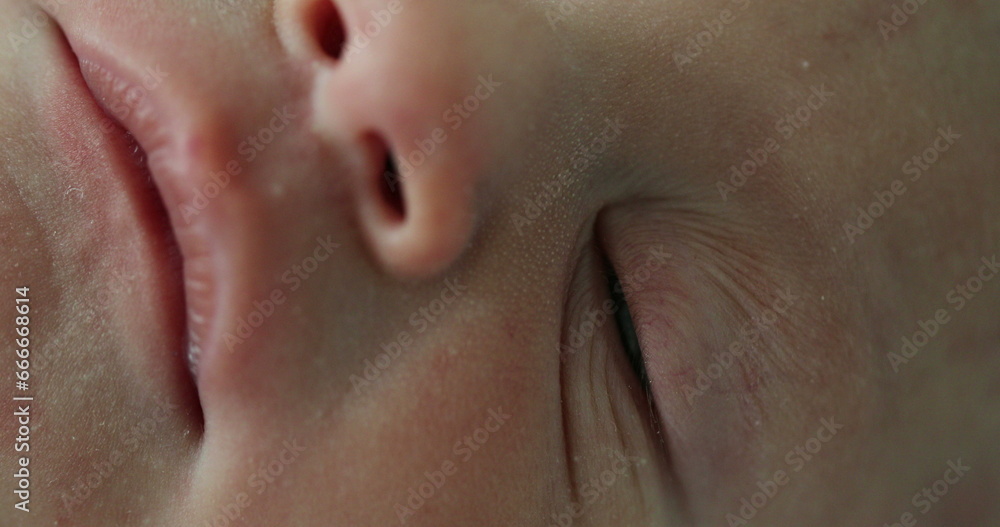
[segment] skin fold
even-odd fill
[[[4,395],[0,458],[8,489],[22,457],[30,456],[30,505],[8,490],[0,514],[4,526],[391,526],[772,526],[996,525],[1000,435],[998,224],[1000,13],[995,4],[970,0],[888,1],[310,0],[153,0],[142,2],[0,0],[0,262],[4,393],[16,395],[17,287],[30,287],[30,452],[17,451],[19,402]],[[635,372],[620,337],[622,308],[631,316],[645,371]],[[611,273],[628,307],[613,301]]]

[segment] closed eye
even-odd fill
[[[614,304],[614,311],[616,322],[623,348],[632,367],[644,388],[648,391],[650,385],[644,358],[634,326],[631,314],[622,285],[617,275],[612,271],[609,276],[610,297]]]

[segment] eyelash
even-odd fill
[[[634,371],[640,380],[642,387],[649,387],[649,380],[641,347],[634,326],[633,321],[623,288],[616,274],[612,271],[608,276],[609,294],[615,305],[615,318],[624,351]]]

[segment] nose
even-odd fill
[[[424,276],[440,272],[459,258],[473,233],[478,213],[476,206],[486,148],[483,110],[502,84],[489,72],[481,41],[474,36],[475,15],[466,1],[340,0],[279,0],[276,11],[279,36],[288,52],[311,75],[311,122],[318,136],[343,151],[353,167],[350,181],[361,230],[372,253],[387,270],[406,277]]]

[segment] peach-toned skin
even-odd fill
[[[728,526],[996,525],[1000,487],[999,280],[992,280],[998,251],[1000,8],[986,1],[879,2],[522,0],[148,0],[0,0],[0,179],[3,366],[0,526]],[[30,286],[30,452],[16,452],[16,299],[19,286]],[[606,276],[612,268],[622,282],[650,377],[648,394],[625,357]],[[30,458],[30,503],[13,494],[17,463]],[[394,156],[398,179],[383,179],[386,155]]]

